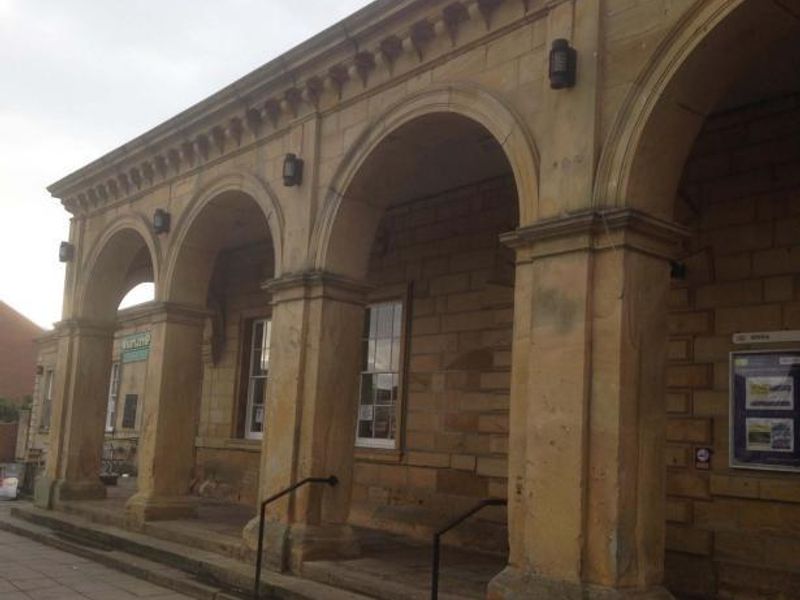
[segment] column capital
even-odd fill
[[[352,279],[339,275],[322,271],[307,271],[288,274],[276,279],[269,280],[263,283],[261,287],[272,295],[272,304],[301,300],[320,299],[324,298],[344,302],[359,304],[365,304],[367,294],[373,287],[364,282]]]
[[[518,251],[523,261],[560,254],[583,251],[595,252],[608,250],[627,249],[652,255],[669,260],[679,257],[682,242],[690,236],[689,230],[681,225],[655,217],[640,211],[628,208],[607,208],[580,212],[541,221],[505,234],[501,238],[502,242]]]

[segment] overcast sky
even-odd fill
[[[0,0],[0,299],[46,328],[60,319],[64,271],[57,258],[58,243],[68,237],[68,215],[44,187],[147,130],[367,4],[366,0]]]

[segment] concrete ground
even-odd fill
[[[74,555],[4,531],[0,531],[0,598],[6,600],[190,600],[188,596],[182,595]],[[1,503],[0,513],[8,512],[8,503]]]

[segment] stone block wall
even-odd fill
[[[517,197],[512,178],[504,177],[393,207],[385,215],[373,246],[369,277],[378,295],[387,290],[410,290],[410,326],[400,447],[398,452],[357,449],[351,517],[353,522],[409,535],[426,536],[451,516],[472,506],[480,498],[506,496],[508,420],[514,269],[512,252],[500,244],[498,236],[517,227]],[[487,511],[452,534],[449,541],[467,543],[490,550],[503,551],[507,543],[505,511]]]
[[[214,318],[207,319],[202,353],[204,365],[200,417],[198,428],[195,481],[194,490],[201,495],[254,505],[256,501],[261,441],[243,439],[243,416],[247,382],[245,369],[242,365],[244,345],[249,338],[249,327],[253,319],[270,317],[269,296],[261,288],[262,283],[273,276],[273,252],[270,242],[261,241],[223,252],[218,257],[209,293],[209,307],[214,313]]]
[[[711,116],[697,141],[685,170],[676,216],[695,230],[687,255],[688,278],[674,285],[671,301],[667,409],[669,416],[667,427],[667,581],[674,590],[696,593],[699,597],[733,597],[730,591],[749,592],[755,598],[800,597],[800,475],[729,468],[729,352],[743,347],[733,347],[732,333],[800,328],[800,96],[780,98]],[[711,446],[714,451],[710,471],[695,469],[694,449]]]

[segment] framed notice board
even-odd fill
[[[733,468],[800,471],[800,350],[770,350],[766,351],[741,351],[731,353],[730,409],[730,461]]]

